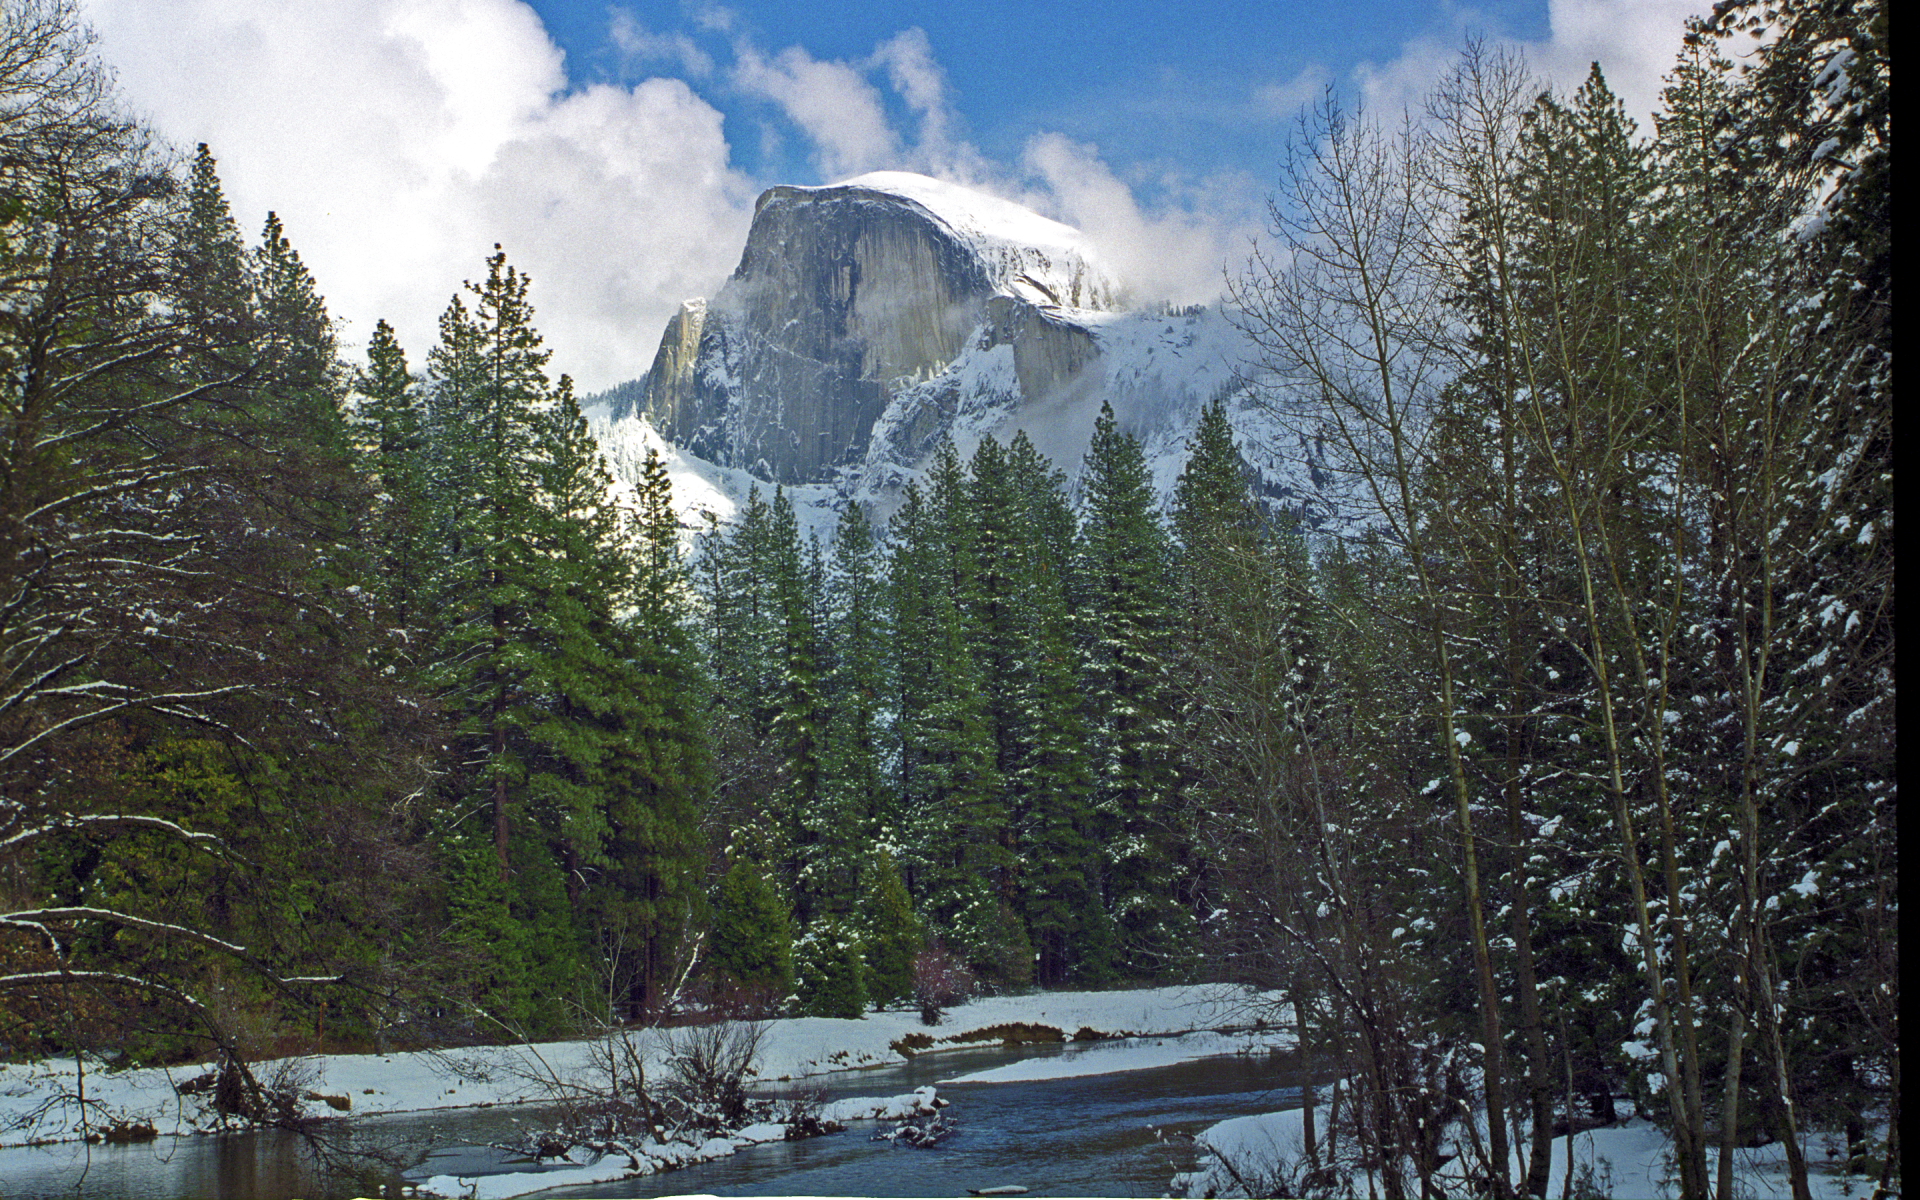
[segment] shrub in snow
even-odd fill
[[[978,978],[1002,988],[1021,988],[1031,984],[1033,976],[1033,948],[1024,923],[1013,911],[982,884],[951,921],[952,943]]]
[[[939,1023],[943,1009],[965,1002],[975,994],[978,984],[972,972],[937,941],[916,956],[913,963],[913,996],[924,1024],[931,1026]]]
[[[676,1028],[667,1035],[666,1076],[660,1090],[666,1111],[676,1128],[714,1132],[742,1127],[751,1117],[745,1085],[757,1061],[767,1026],[751,1021],[724,1021],[707,1025]]]

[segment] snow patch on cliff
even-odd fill
[[[877,170],[831,186],[859,188],[910,201],[929,214],[982,261],[997,291],[1037,304],[1106,310],[1119,307],[1124,290],[1100,260],[1085,235],[1075,228],[1044,217],[1023,206],[952,183],[909,172]]]

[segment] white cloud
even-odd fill
[[[1256,87],[1253,92],[1254,108],[1258,114],[1271,118],[1291,118],[1301,109],[1314,103],[1322,94],[1332,80],[1330,72],[1320,63],[1311,63],[1285,83],[1269,83]]]
[[[791,46],[770,58],[744,39],[737,44],[733,81],[743,92],[775,101],[814,145],[817,166],[826,178],[844,177],[899,164],[902,144],[888,120],[881,94],[858,66],[843,62],[816,59],[801,47]]]
[[[873,57],[875,65],[885,68],[893,88],[921,119],[921,145],[944,145],[950,137],[953,118],[948,102],[949,88],[945,72],[933,58],[931,46],[923,30],[914,26],[877,45]]]
[[[650,363],[662,325],[682,298],[711,292],[732,265],[750,212],[751,188],[730,166],[719,113],[679,81],[653,80],[630,89],[604,87],[566,96],[563,58],[533,11],[516,0],[341,0],[293,6],[266,0],[90,0],[88,12],[131,104],[182,145],[204,140],[214,148],[235,214],[250,234],[276,209],[353,341],[364,339],[378,316],[392,321],[418,366],[435,337],[435,319],[462,279],[477,277],[495,241],[534,279],[533,299],[557,369],[571,371],[589,391],[640,374]]]
[[[1711,7],[1708,0],[1549,0],[1549,37],[1542,41],[1516,41],[1531,68],[1559,90],[1570,93],[1584,81],[1592,62],[1599,61],[1609,84],[1644,131],[1650,128],[1649,116],[1658,105],[1662,77],[1670,71],[1679,52],[1686,19]],[[1397,58],[1382,64],[1362,64],[1354,73],[1364,99],[1378,112],[1418,111],[1427,91],[1456,60],[1464,35],[1481,26],[1471,8],[1455,11],[1450,36],[1425,35],[1408,41]]]
[[[609,20],[609,38],[628,62],[636,65],[665,60],[678,62],[683,70],[692,77],[705,79],[714,72],[714,60],[685,34],[652,33],[629,9],[615,8]]]
[[[697,28],[707,32],[729,33],[739,24],[738,14],[729,7],[715,3],[690,3],[685,6]]]
[[[1599,60],[1609,84],[1644,131],[1650,129],[1649,116],[1658,106],[1663,77],[1671,72],[1678,56],[1687,17],[1707,13],[1711,0],[1550,0],[1551,37],[1546,43],[1527,43],[1530,64],[1568,93],[1584,82],[1592,62]]]
[[[1125,279],[1139,302],[1169,299],[1181,304],[1212,301],[1221,291],[1223,265],[1245,254],[1246,237],[1259,227],[1250,220],[1246,199],[1254,191],[1249,181],[1220,181],[1206,192],[1188,188],[1190,207],[1167,206],[1155,213],[1143,210],[1132,189],[1102,161],[1094,147],[1075,142],[1057,133],[1045,133],[1028,140],[1022,163],[1045,187],[1039,204],[1087,234],[1105,262]],[[1176,190],[1182,181],[1170,179],[1168,191]]]
[[[1143,301],[1207,302],[1220,292],[1223,262],[1242,253],[1255,224],[1244,218],[1259,190],[1248,179],[1212,180],[1202,187],[1180,178],[1157,181],[1169,203],[1150,212],[1093,147],[1047,131],[1029,138],[1019,164],[994,164],[958,132],[962,124],[951,104],[951,87],[924,32],[916,26],[881,42],[864,61],[821,61],[795,45],[770,56],[743,37],[735,45],[734,83],[745,92],[774,101],[810,143],[823,178],[834,180],[881,168],[917,171],[1021,203],[1083,229],[1108,267]],[[918,128],[902,130],[892,121],[877,76],[883,78]],[[1292,87],[1318,87],[1326,75],[1310,68]]]
[[[574,372],[590,390],[638,376],[650,365],[660,332],[674,307],[686,297],[711,294],[737,257],[746,229],[751,193],[728,168],[719,114],[679,80],[651,79],[633,88],[595,86],[552,105],[500,149],[486,171],[464,193],[472,227],[512,230],[512,259],[534,276],[534,299],[556,352],[555,368]]]
[[[1412,39],[1402,45],[1399,56],[1385,64],[1361,63],[1354,69],[1354,77],[1363,102],[1390,125],[1394,114],[1404,111],[1419,112],[1427,94],[1458,57],[1465,31],[1459,35],[1450,39],[1428,36]]]

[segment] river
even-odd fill
[[[960,1195],[972,1188],[1023,1186],[1035,1195],[1159,1196],[1175,1172],[1191,1164],[1190,1135],[1228,1117],[1292,1107],[1302,1078],[1292,1058],[1278,1055],[1220,1058],[1118,1073],[1013,1082],[952,1083],[957,1077],[1028,1060],[1069,1055],[1124,1054],[1133,1044],[1118,1040],[1089,1046],[974,1049],[922,1056],[904,1065],[817,1077],[805,1085],[827,1098],[894,1095],[933,1082],[950,1102],[955,1134],[927,1149],[872,1140],[879,1124],[863,1121],[834,1136],[750,1148],[728,1158],[625,1182],[540,1193],[544,1196],[781,1195],[923,1196]],[[366,1164],[345,1174],[300,1137],[280,1131],[168,1139],[137,1146],[59,1146],[0,1150],[0,1192],[8,1196],[149,1199],[195,1196],[215,1200],[374,1193],[400,1179],[417,1182],[433,1175],[537,1171],[508,1163],[486,1144],[540,1118],[536,1109],[498,1108],[329,1121],[333,1148],[384,1153],[399,1172]]]

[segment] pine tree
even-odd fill
[[[706,641],[722,703],[748,719],[752,735],[760,741],[769,738],[775,714],[774,700],[778,676],[779,616],[771,595],[773,557],[771,508],[755,484],[749,488],[748,497],[735,523],[708,531],[703,545],[701,570],[709,617]]]
[[[777,675],[769,702],[774,712],[770,733],[786,779],[776,802],[784,856],[783,882],[794,897],[797,918],[805,926],[822,902],[844,904],[853,884],[822,864],[817,842],[823,821],[823,754],[827,720],[821,647],[815,609],[819,594],[790,497],[778,488],[768,518],[768,598],[777,633]]]
[[[816,922],[794,948],[796,988],[802,1014],[845,1019],[862,1019],[869,998],[862,942],[851,926],[840,918],[827,918]]]
[[[1666,716],[1690,687],[1681,655],[1685,539],[1677,536],[1681,498],[1692,485],[1685,464],[1674,457],[1684,436],[1692,394],[1662,386],[1672,363],[1644,349],[1665,342],[1680,315],[1646,299],[1660,294],[1659,249],[1652,236],[1656,177],[1648,154],[1597,67],[1567,105],[1544,96],[1528,115],[1517,189],[1523,204],[1516,332],[1522,344],[1528,445],[1560,504],[1550,513],[1567,554],[1577,652],[1588,667],[1581,700],[1602,751],[1590,769],[1607,780],[1633,923],[1640,934],[1643,982],[1655,1015],[1670,1116],[1686,1190],[1705,1192],[1703,1062],[1698,1023],[1697,894],[1684,887],[1686,848],[1724,823],[1699,807],[1678,803],[1669,788],[1682,730]],[[1644,778],[1652,804],[1642,804],[1634,778]]]
[[[745,990],[763,1004],[779,1004],[793,988],[793,939],[790,913],[760,867],[744,857],[735,861],[724,876],[714,907],[709,968],[724,984]]]
[[[310,997],[343,995],[281,978],[363,967],[398,942],[419,895],[405,878],[414,861],[384,821],[396,744],[420,732],[368,653],[375,631],[354,546],[362,497],[338,447],[337,371],[323,304],[281,236],[255,256],[246,252],[204,146],[182,182],[120,106],[71,4],[10,6],[0,27],[8,103],[0,179],[0,365],[4,363],[0,564],[0,655],[11,681],[0,714],[0,781],[14,916],[37,907],[45,884],[77,898],[119,896],[130,906],[16,919],[7,946],[6,1014],[12,1028],[43,1021],[41,969],[108,990],[109,1002],[84,999],[49,1026],[82,1043],[97,1031],[123,1049],[205,1052],[208,1029],[232,1053],[228,1005],[271,1004],[295,1020]],[[241,972],[187,950],[243,944]],[[215,969],[230,976],[224,992],[210,986]],[[169,925],[187,936],[148,937]]]
[[[446,547],[434,602],[439,615],[435,678],[448,710],[458,714],[466,745],[460,787],[484,807],[501,874],[509,873],[514,786],[523,770],[513,751],[519,706],[529,698],[528,662],[522,651],[534,601],[535,552],[526,535],[543,524],[537,511],[540,408],[547,399],[546,352],[533,328],[526,279],[508,265],[496,247],[485,283],[466,286],[477,305],[471,313],[458,295],[441,318],[441,340],[429,356],[434,447],[436,522]]]
[[[1106,863],[1103,889],[1120,933],[1124,968],[1134,975],[1181,979],[1192,969],[1194,929],[1188,896],[1191,838],[1183,797],[1177,727],[1178,703],[1171,672],[1175,620],[1168,572],[1169,548],[1154,505],[1139,441],[1119,430],[1110,405],[1103,405],[1086,459],[1080,561],[1082,639],[1087,648],[1087,692],[1093,708],[1097,751],[1095,804]]]
[[[911,900],[891,853],[883,844],[876,850],[864,873],[865,879],[858,913],[869,996],[881,1007],[911,998],[913,988],[913,964],[924,943],[919,923],[913,911]]]
[[[531,1014],[527,989],[527,927],[513,912],[511,883],[501,873],[493,846],[479,827],[457,827],[442,834],[438,840],[447,881],[445,940],[455,956],[446,986],[450,992],[470,996],[484,1014],[512,1029],[525,1029]],[[500,1030],[490,1025],[476,1031],[482,1036],[491,1036]]]
[[[431,557],[426,418],[424,399],[392,327],[383,320],[377,323],[367,349],[367,364],[354,383],[359,399],[355,414],[363,447],[365,471],[375,492],[367,541],[377,567],[373,581],[396,626],[413,639],[427,602]]]
[[[260,244],[251,257],[259,325],[261,329],[258,369],[267,378],[297,386],[309,398],[338,392],[340,370],[337,345],[332,324],[312,276],[293,247],[276,212],[268,212]]]
[[[1004,782],[993,764],[996,756],[980,675],[972,655],[966,619],[953,591],[959,577],[950,531],[960,490],[957,467],[950,464],[939,487],[944,502],[937,508],[923,502],[918,488],[912,485],[894,522],[889,577],[897,679],[902,693],[898,724],[905,817],[904,848],[913,889],[932,930],[984,969],[994,969],[996,939],[1003,931],[1000,895],[1010,861],[1005,846]]]
[[[698,639],[713,680],[707,719],[714,759],[716,822],[731,834],[752,829],[762,839],[771,833],[764,827],[777,808],[773,800],[785,783],[785,760],[772,736],[779,671],[779,623],[771,595],[771,508],[755,484],[735,520],[728,524],[713,523],[700,535],[697,556],[698,587],[705,616]]]
[[[698,816],[711,785],[711,760],[702,711],[706,691],[687,624],[688,583],[679,548],[679,528],[664,463],[651,451],[643,464],[636,509],[623,534],[633,550],[633,575],[617,602],[627,610],[618,620],[631,654],[632,686],[621,695],[622,735],[608,746],[608,787],[603,796],[607,862],[590,902],[601,960],[615,994],[624,996],[629,1013],[639,1015],[671,999],[663,994],[691,920],[697,882]]]
[[[1736,1018],[1725,1076],[1749,1089],[1743,1120],[1769,1123],[1777,1137],[1806,1121],[1844,1126],[1851,1159],[1866,1159],[1869,1092],[1859,1064],[1897,1054],[1897,980],[1887,873],[1891,868],[1895,676],[1892,488],[1890,15],[1880,2],[1771,7],[1734,2],[1695,27],[1669,93],[1671,116],[1661,129],[1664,166],[1713,201],[1673,208],[1677,258],[1717,308],[1700,307],[1695,358],[1707,380],[1695,443],[1716,534],[1705,550],[1716,593],[1708,615],[1715,768],[1735,802],[1737,862],[1734,1010],[1755,1015],[1744,1073]],[[1788,882],[1821,879],[1819,936],[1789,932],[1810,904]],[[1807,1192],[1805,1160],[1789,1154],[1794,1194]],[[1898,1139],[1889,1139],[1882,1185],[1898,1176]],[[1729,1177],[1735,1148],[1722,1145],[1721,1174]],[[1723,1109],[1744,1103],[1729,1083]]]
[[[662,601],[661,496],[648,497],[654,525],[647,563],[638,562],[628,526],[610,498],[610,478],[565,378],[550,384],[523,277],[496,251],[471,313],[457,297],[442,320],[442,340],[431,355],[435,533],[445,540],[433,611],[438,625],[431,676],[455,720],[462,758],[449,782],[451,824],[480,812],[488,816],[498,871],[512,882],[513,914],[528,930],[523,968],[542,980],[545,997],[582,972],[589,911],[639,941],[643,963],[622,988],[629,1004],[645,1005],[684,917],[693,806],[700,788],[701,758],[686,686],[691,671],[673,643]],[[584,881],[612,870],[608,892],[589,896]],[[549,1005],[527,1014],[538,1025],[550,1024],[560,1012]]]
[[[179,303],[186,321],[193,329],[195,346],[202,356],[203,381],[229,373],[242,374],[251,363],[247,348],[255,336],[252,285],[244,242],[219,182],[217,163],[206,142],[198,145],[190,168],[181,236],[176,241],[176,262],[173,269]]]
[[[813,859],[809,871],[823,910],[842,915],[854,906],[857,883],[870,873],[872,847],[898,835],[899,809],[880,762],[886,730],[883,707],[887,695],[885,606],[874,534],[862,507],[852,502],[843,511],[835,534],[826,597],[825,645],[832,646],[831,663],[825,682],[826,723],[819,801],[808,819]]]
[[[1040,984],[1054,987],[1070,979],[1083,984],[1108,983],[1116,969],[1114,932],[1097,886],[1100,873],[1095,842],[1089,731],[1081,694],[1082,665],[1074,639],[1068,600],[1074,521],[1065,496],[1064,477],[1037,453],[1023,433],[1017,434],[1007,454],[1008,487],[1015,498],[1013,525],[1020,533],[1007,594],[1015,665],[1011,698],[1015,736],[1009,763],[1012,820],[1020,866],[1017,905],[1036,950],[1035,973]]]
[[[1182,582],[1189,589],[1204,589],[1205,581],[1195,576],[1225,569],[1233,552],[1243,549],[1259,535],[1263,523],[1251,492],[1251,474],[1235,443],[1224,399],[1217,397],[1205,407],[1189,446],[1189,459],[1177,483],[1171,528],[1179,547]]]

